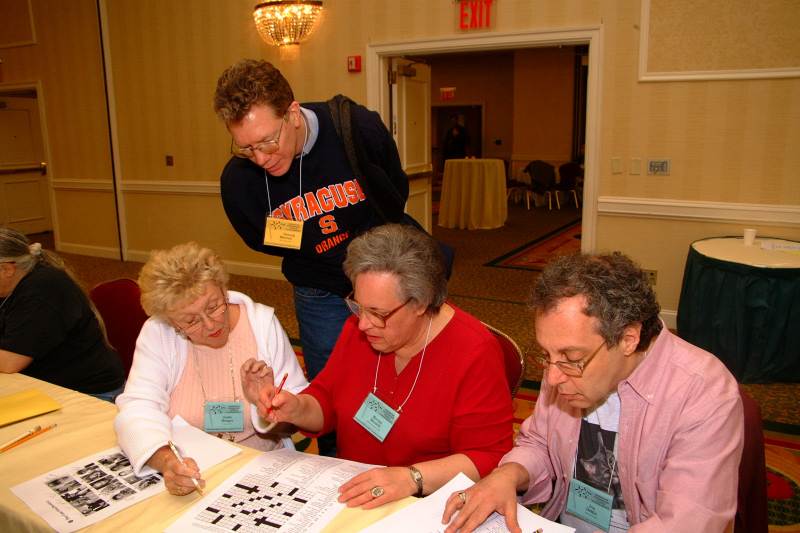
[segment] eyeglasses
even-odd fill
[[[173,321],[173,325],[178,331],[178,333],[182,333],[187,336],[198,332],[202,327],[205,320],[208,319],[215,322],[227,311],[229,304],[227,297],[222,303],[209,310],[208,312],[203,312],[201,317],[197,320],[193,321],[184,327],[179,327]]]
[[[368,318],[373,325],[378,328],[382,328],[386,327],[386,322],[389,318],[412,300],[412,298],[407,299],[405,302],[387,313],[383,313],[371,308],[363,306],[354,300],[350,298],[354,293],[352,292],[344,299],[347,306],[351,313],[359,318],[362,311],[366,313]]]
[[[525,355],[538,366],[547,370],[552,365],[556,365],[560,371],[569,376],[576,377],[582,376],[585,368],[605,344],[605,342],[599,346],[596,350],[586,357],[580,360],[574,362],[570,361],[551,361],[545,356],[541,347],[534,341],[526,350]]]
[[[279,149],[279,141],[281,134],[283,125],[289,120],[288,108],[281,122],[278,133],[274,139],[261,142],[252,148],[244,147],[239,147],[232,138],[231,143],[231,152],[234,156],[247,159],[254,157],[256,150],[264,154],[271,154],[277,152]]]

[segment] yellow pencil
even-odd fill
[[[43,433],[55,427],[58,424],[53,424],[32,433],[0,449],[0,453],[3,453]]]

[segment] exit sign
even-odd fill
[[[458,25],[460,29],[468,30],[473,29],[483,29],[492,27],[494,23],[494,19],[492,11],[495,0],[465,0],[459,2],[458,19]]]

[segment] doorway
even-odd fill
[[[50,191],[42,132],[41,116],[37,89],[36,85],[0,86],[0,224],[9,226],[24,234],[41,233],[53,230],[50,197]]]
[[[388,89],[384,82],[389,63],[392,57],[444,53],[516,49],[564,45],[569,46],[586,45],[588,60],[586,88],[586,120],[584,201],[582,207],[583,226],[581,240],[581,249],[586,252],[594,251],[596,244],[597,206],[597,171],[598,165],[602,61],[602,29],[599,25],[576,29],[558,29],[539,31],[455,36],[450,38],[418,39],[411,41],[397,41],[386,43],[368,43],[366,56],[367,106],[378,111],[384,116],[392,116],[389,104]]]

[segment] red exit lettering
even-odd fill
[[[486,28],[490,27],[491,21],[491,7],[494,0],[469,0],[460,2],[459,22],[460,28],[464,29],[481,28]]]

